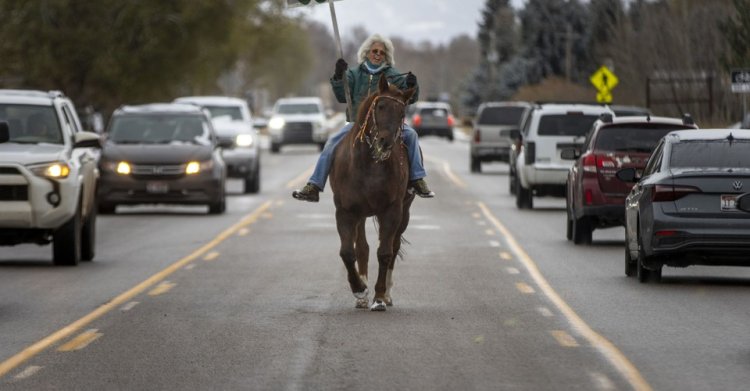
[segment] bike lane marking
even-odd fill
[[[600,352],[615,368],[635,390],[650,391],[651,387],[637,369],[615,345],[604,337],[593,330],[557,293],[542,274],[536,264],[515,239],[507,228],[500,222],[483,202],[476,202],[484,215],[497,229],[505,238],[511,251],[524,266],[536,284],[544,294],[558,309],[578,333]]]
[[[255,222],[270,208],[272,201],[267,201],[233,225],[222,232],[213,239],[193,252],[153,275],[142,282],[97,308],[88,314],[70,324],[29,346],[11,357],[0,363],[0,378],[23,363],[80,330],[95,320],[117,308],[158,283],[162,282],[165,278],[189,264],[215,247],[234,234],[240,229]]]

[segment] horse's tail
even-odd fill
[[[404,260],[404,256],[406,253],[404,247],[405,244],[410,244],[410,243],[402,234],[399,238],[400,242],[399,250],[398,251],[396,255],[396,256],[402,260]],[[375,228],[376,233],[378,230],[378,220],[376,216],[373,216],[372,220]]]

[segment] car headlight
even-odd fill
[[[249,134],[241,134],[237,136],[235,140],[235,144],[240,147],[249,147],[253,145],[254,141],[253,136]]]
[[[115,172],[121,175],[127,175],[131,174],[132,170],[131,166],[128,162],[121,161],[116,164],[115,168]]]
[[[67,178],[70,172],[70,168],[68,164],[64,162],[53,162],[51,163],[47,163],[36,165],[30,166],[28,167],[35,175],[48,178],[59,179]]]
[[[285,124],[285,120],[283,118],[279,117],[273,117],[269,122],[268,127],[271,129],[276,130],[281,129],[283,128]]]
[[[193,161],[188,162],[185,167],[185,173],[188,175],[192,175],[197,174],[203,171],[207,171],[213,168],[213,160],[203,162]]]

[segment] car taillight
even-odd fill
[[[413,126],[420,126],[422,120],[420,115],[416,114],[412,117],[412,122]]]
[[[477,143],[481,142],[481,138],[480,129],[475,129],[474,134],[473,142]]]
[[[454,126],[455,121],[453,116],[449,114],[447,120],[448,126]]]
[[[597,167],[596,156],[593,154],[585,154],[585,155],[581,157],[582,169],[584,173],[596,173],[597,171]]]
[[[652,192],[652,201],[657,202],[674,201],[679,199],[689,194],[695,193],[699,193],[702,191],[699,188],[691,186],[684,186],[662,185],[656,185]]]

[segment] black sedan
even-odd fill
[[[691,265],[717,265],[750,266],[750,130],[726,129],[673,131],[662,139],[651,156],[642,174],[632,167],[618,171],[617,177],[623,181],[637,182],[626,199],[626,229],[625,270],[628,277],[636,274],[641,282],[661,280],[662,266],[683,267]]]
[[[115,111],[106,132],[100,163],[100,184],[97,193],[100,213],[114,213],[116,205],[151,204],[169,204],[208,205],[210,214],[224,213],[225,207],[226,165],[222,158],[220,148],[207,113],[197,106],[182,104],[151,104],[135,106],[124,106]]]

